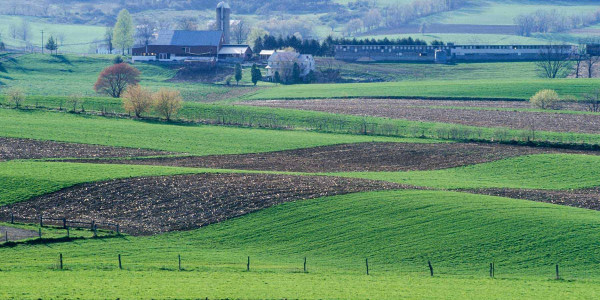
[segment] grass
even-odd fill
[[[49,298],[76,297],[87,298],[164,298],[391,298],[475,298],[514,295],[518,298],[594,297],[598,293],[596,288],[600,273],[589,266],[598,264],[600,251],[598,247],[600,212],[506,198],[437,191],[390,191],[353,194],[288,203],[198,230],[147,237],[80,241],[50,246],[23,246],[0,250],[2,257],[0,278],[10,278],[17,283],[4,286],[0,291],[1,297]],[[55,263],[59,253],[63,253],[67,272],[49,271]],[[494,260],[497,267],[497,280],[486,279],[488,264]],[[560,264],[564,281],[552,281],[555,262]],[[432,261],[437,278],[428,278],[427,260]],[[125,270],[118,272],[116,254],[122,254]],[[177,273],[177,257],[181,253],[185,271]],[[308,257],[308,274],[301,273],[303,257]],[[370,262],[371,276],[364,275],[366,256]],[[247,255],[251,257],[251,272],[244,272]],[[107,287],[102,289],[90,289],[90,282]],[[49,288],[31,289],[33,283]]]
[[[520,99],[528,99],[540,89],[554,89],[561,95],[565,96],[570,95],[578,97],[597,89],[600,79],[531,79],[521,80],[508,80],[430,81],[408,82],[361,83],[347,84],[322,84],[281,86],[275,88],[260,90],[247,98],[251,99],[295,99],[318,98],[353,98],[362,97],[367,98],[380,97],[397,97],[457,98]]]
[[[28,95],[45,96],[67,96],[73,94],[88,96],[100,96],[92,89],[101,70],[111,65],[114,56],[102,55],[60,55],[56,56],[37,54],[26,54],[9,59],[0,64],[0,80],[8,87],[22,87]],[[180,90],[184,99],[191,101],[203,101],[215,94],[225,94],[231,91],[231,88],[215,84],[173,82],[169,81],[176,75],[177,70],[167,65],[139,63],[133,65],[142,72],[141,84],[155,90],[166,87]]]
[[[364,178],[437,188],[452,189],[499,188],[534,189],[541,189],[562,190],[587,188],[600,186],[600,157],[592,155],[554,154],[541,154],[539,155],[523,156],[492,162],[462,167],[431,171],[393,172],[358,172],[334,173],[329,175]]]
[[[369,142],[375,141],[390,142],[411,142],[424,140],[337,134],[329,134],[301,131],[293,131],[241,128],[221,126],[199,125],[172,125],[161,123],[140,122],[128,119],[109,118],[40,111],[23,111],[0,109],[0,136],[21,138],[25,138],[91,144],[161,150],[199,155],[253,153],[275,151],[346,143]]]

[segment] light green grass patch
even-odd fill
[[[161,123],[150,123],[124,119],[83,116],[61,113],[42,111],[23,111],[0,109],[0,136],[49,140],[68,142],[161,150],[186,153],[197,155],[255,153],[348,143],[369,142],[405,142],[424,141],[417,139],[409,139],[331,134],[302,131],[255,129],[220,126],[198,125],[173,125]]]
[[[600,156],[567,154],[541,154],[537,155],[523,156],[498,161],[442,170],[428,171],[394,172],[353,172],[329,173],[329,175],[380,180],[420,186],[448,189],[506,188],[527,189],[542,189],[555,190],[578,189],[600,186]]]
[[[320,98],[393,97],[462,98],[484,98],[495,99],[499,98],[510,99],[528,99],[538,91],[544,89],[555,89],[560,95],[580,97],[595,90],[600,82],[600,79],[526,79],[519,80],[504,80],[434,81],[363,83],[341,84],[319,84],[282,86],[261,90],[248,97],[250,99],[289,99]]]

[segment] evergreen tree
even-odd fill
[[[274,79],[275,83],[280,83],[281,81],[281,79],[279,71],[276,71],[274,75]]]
[[[301,81],[300,67],[299,67],[298,63],[294,63],[292,71],[292,79],[293,83],[300,83]]]
[[[52,54],[52,51],[56,51],[57,53],[58,45],[53,37],[54,36],[50,36],[50,37],[47,42],[45,46],[46,49],[50,51],[50,54]]]
[[[259,54],[264,48],[263,41],[262,37],[259,36],[255,41],[254,43],[254,47],[253,51],[255,54]]]
[[[260,70],[257,66],[256,64],[253,64],[251,71],[251,75],[253,84],[256,86],[258,82],[258,81],[262,80],[262,74]]]
[[[235,66],[235,76],[236,84],[239,85],[239,82],[242,78],[242,69],[241,64],[237,63]]]
[[[135,31],[131,15],[126,9],[120,11],[117,19],[117,23],[115,25],[113,35],[113,44],[120,48],[121,48],[123,54],[125,54],[125,49],[129,50],[134,44],[134,35]]]

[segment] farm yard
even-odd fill
[[[199,61],[175,63],[135,61],[113,55],[0,52],[0,299],[600,299],[600,78],[575,78],[573,64],[558,78],[542,78],[538,61],[429,63],[341,62],[330,56],[316,57],[316,78],[289,82],[263,77],[269,61],[254,66],[255,61],[199,72]],[[520,37],[512,32],[517,14],[561,8],[568,14],[595,11],[598,4],[581,0],[571,5],[563,1],[486,1],[448,2],[443,11],[426,13],[393,29],[383,22],[350,34],[351,38],[404,36],[461,41],[484,39],[496,44],[521,43],[527,45],[545,42],[554,37],[573,42],[579,35],[595,31],[597,25]],[[315,22],[314,32],[302,32],[306,37],[346,31],[342,23],[396,5],[431,5],[437,1],[401,0],[354,1],[334,0],[321,11],[280,14],[267,0],[261,8],[246,0],[242,21],[267,27],[271,21],[283,27],[286,17],[299,24]],[[113,1],[73,2],[72,8],[60,12],[62,18],[74,18],[87,25],[63,24],[41,14],[24,17],[36,31],[31,37],[39,40],[39,28],[73,34],[63,50],[73,53],[101,40],[104,19],[122,5]],[[152,1],[152,9],[134,6],[133,19],[169,17],[175,20],[193,16],[192,25],[214,19],[214,9],[196,10],[199,1],[173,1],[168,9],[158,9],[165,3]],[[23,17],[0,6],[0,36],[9,48],[35,46],[23,44],[2,30]],[[122,90],[112,85],[117,74],[130,77]],[[85,8],[98,15],[90,20]],[[321,80],[330,72],[336,80]]]

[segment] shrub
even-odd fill
[[[124,62],[123,58],[120,55],[116,56],[113,60],[113,64],[120,64]]]
[[[77,108],[77,107],[81,102],[81,95],[75,94],[73,94],[69,96],[67,102],[72,108],[71,112],[76,112]]]
[[[170,121],[172,117],[176,115],[182,106],[182,99],[179,91],[164,89],[160,89],[154,96],[154,106],[155,110],[160,116],[165,118],[168,121]]]
[[[151,108],[153,104],[153,100],[152,93],[138,85],[132,85],[127,88],[124,94],[123,99],[123,105],[125,110],[130,113],[133,112],[137,118],[141,118],[142,114],[148,112]]]
[[[530,103],[534,106],[541,109],[557,109],[559,104],[560,99],[557,93],[554,90],[546,89],[538,92],[530,98]]]
[[[17,108],[20,108],[23,103],[26,99],[26,96],[24,90],[20,88],[17,87],[9,89],[6,93],[6,99],[8,103],[14,105],[16,109]]]
[[[228,86],[232,85],[231,84],[232,79],[233,81],[233,76],[229,75],[225,78],[225,84]]]

